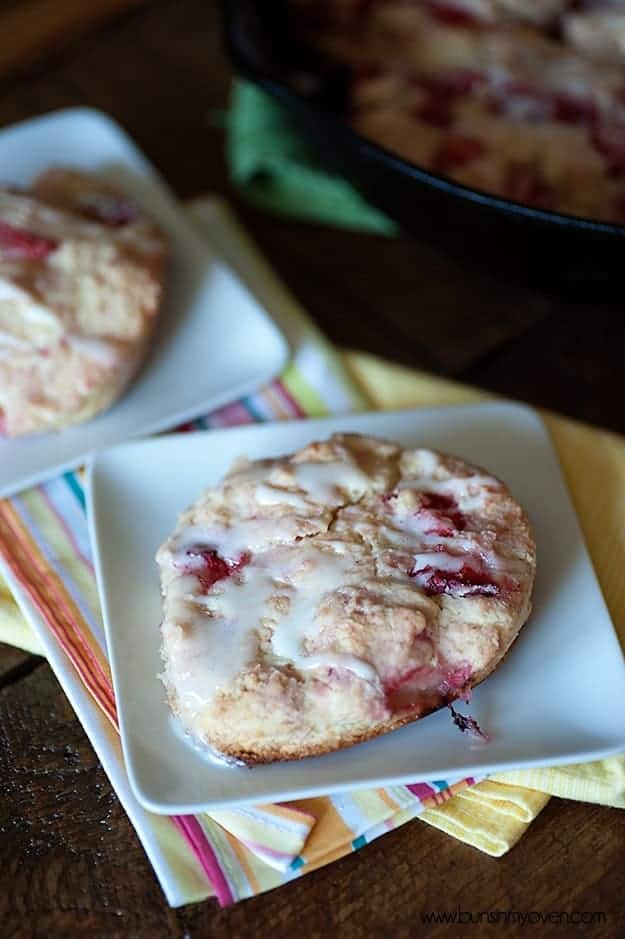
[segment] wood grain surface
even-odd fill
[[[461,934],[617,937],[625,934],[625,812],[553,800],[518,845],[503,859],[491,859],[416,821],[348,857],[287,886],[222,912],[213,900],[177,911],[169,911],[141,848],[81,728],[46,662],[0,645],[0,936],[248,937],[341,936],[454,937]],[[625,322],[620,308],[513,287],[499,277],[475,273],[407,236],[392,240],[322,228],[266,215],[244,205],[230,187],[224,161],[221,116],[227,103],[230,72],[222,52],[216,13],[210,0],[156,0],[144,3],[93,3],[107,14],[130,7],[104,23],[85,14],[91,3],[27,1],[0,4],[0,13],[45,7],[58,9],[57,40],[24,45],[23,54],[13,59],[3,32],[0,47],[0,126],[52,109],[82,104],[108,110],[133,136],[182,198],[210,190],[226,194],[274,267],[329,336],[337,342],[495,390],[624,432]],[[455,911],[604,911],[607,920],[599,926],[451,926],[423,923],[423,913]],[[60,18],[73,9],[76,14],[59,30]],[[20,71],[1,72],[5,62]]]
[[[0,5],[0,34],[3,40],[0,44],[0,76],[6,76],[14,70],[25,66],[52,48],[61,48],[86,29],[133,5],[143,2],[143,0],[15,0],[7,2]]]

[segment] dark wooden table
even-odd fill
[[[158,0],[118,12],[124,4],[103,0],[103,9],[116,11],[116,17],[0,79],[0,126],[52,109],[82,104],[107,110],[129,131],[182,198],[213,190],[229,197],[268,258],[315,319],[336,342],[470,382],[624,432],[625,321],[618,306],[566,300],[508,285],[502,278],[473,273],[408,237],[390,240],[305,225],[259,213],[240,202],[228,183],[217,111],[225,108],[231,75],[221,50],[215,10],[207,0]],[[441,910],[605,911],[607,923],[586,929],[601,937],[623,935],[625,812],[552,800],[518,846],[502,859],[494,860],[415,821],[355,854],[276,891],[221,912],[213,900],[175,912],[167,908],[145,856],[51,670],[43,660],[0,645],[0,935],[4,936],[245,936],[338,935],[454,936],[458,928],[422,924],[421,913]],[[572,935],[584,927],[540,925],[535,935]],[[521,935],[528,928],[507,926],[507,935]],[[62,0],[66,12],[82,5]]]

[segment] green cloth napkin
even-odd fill
[[[399,229],[394,222],[367,202],[347,180],[328,171],[320,165],[292,127],[288,115],[271,96],[246,81],[236,80],[233,87],[227,124],[228,132],[227,155],[232,182],[254,204],[279,213],[302,219],[387,235],[395,234]]]

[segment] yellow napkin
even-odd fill
[[[36,654],[43,655],[43,651],[38,639],[24,619],[1,575],[0,577],[0,641]]]

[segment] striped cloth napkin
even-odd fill
[[[342,856],[416,816],[495,856],[506,852],[557,789],[567,770],[546,771],[527,785],[505,773],[498,781],[444,780],[303,800],[283,805],[254,806],[193,816],[161,817],[148,814],[138,805],[128,786],[116,726],[116,711],[88,545],[80,473],[70,473],[0,503],[0,554],[13,591],[27,620],[38,625],[42,646],[17,614],[11,594],[0,584],[0,638],[45,653],[57,674],[62,672],[64,688],[142,842],[171,905],[176,906],[214,895],[224,905],[272,888]],[[272,277],[219,203],[205,201],[198,213],[222,250],[281,321],[295,353],[282,377],[257,394],[187,425],[187,429],[221,427],[253,421],[320,415],[364,407],[375,401],[375,363],[356,355],[343,362]],[[620,784],[617,771],[606,777],[603,766],[589,771],[594,783],[602,772],[605,786],[599,801],[613,801]],[[440,396],[462,394],[452,386],[445,387]],[[393,381],[383,381],[378,395],[385,395]],[[584,797],[591,798],[595,790],[589,784]],[[348,378],[344,365],[351,369],[355,382]],[[400,370],[388,375],[399,380]]]

